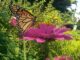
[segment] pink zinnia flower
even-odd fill
[[[58,39],[59,40],[64,40],[65,39],[70,40],[71,38],[72,37],[68,34],[64,34],[64,32],[68,31],[68,29],[63,27],[61,28],[57,28],[56,26],[44,24],[40,24],[38,28],[31,28],[27,31],[24,33],[23,34],[23,38],[21,39],[30,40],[34,40],[38,42],[39,43],[44,43],[44,42]]]
[[[53,58],[55,59],[53,60],[74,60],[69,56],[57,56]]]
[[[52,59],[55,60],[74,60],[69,56],[56,56]],[[48,58],[44,59],[47,60],[51,60]]]

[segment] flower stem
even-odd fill
[[[23,44],[23,60],[27,60],[26,55],[26,41],[24,39]]]
[[[48,47],[48,43],[46,42],[42,44],[40,48],[40,53],[42,58],[39,60],[45,60],[46,57],[47,59],[49,50]],[[41,55],[41,53],[42,53],[42,54]]]

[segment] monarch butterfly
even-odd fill
[[[9,7],[12,14],[13,15],[17,18],[17,20],[18,26],[16,27],[20,28],[21,33],[22,32],[26,32],[24,31],[30,28],[30,27],[34,25],[34,21],[35,17],[29,12],[21,7],[17,5],[13,5],[12,2]]]

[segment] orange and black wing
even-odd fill
[[[18,16],[19,14],[18,23],[19,27],[21,28],[23,32],[28,29],[32,26],[34,25],[34,21],[35,17],[27,11],[22,9],[22,10],[17,12]]]
[[[13,15],[17,18],[18,28],[20,28],[23,33],[24,31],[29,29],[30,27],[34,25],[34,22],[35,18],[31,13],[26,10],[22,8],[17,5],[12,5],[11,4],[10,9]]]

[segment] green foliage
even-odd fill
[[[79,60],[79,55],[80,57],[79,53],[80,55],[80,49],[79,51],[80,43],[79,45],[80,41],[76,41],[74,40],[72,41],[58,41],[52,42],[53,46],[51,44],[51,51],[54,57],[56,54],[57,56],[64,55],[72,56],[74,60]]]

